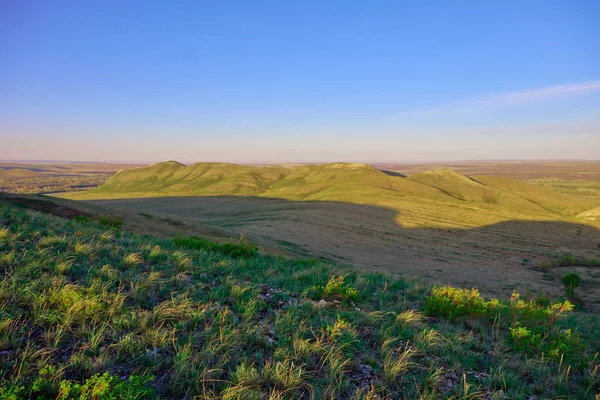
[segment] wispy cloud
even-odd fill
[[[453,102],[442,104],[432,107],[402,111],[394,114],[389,119],[403,118],[409,116],[427,116],[444,112],[467,112],[480,110],[524,105],[554,100],[566,96],[574,96],[600,92],[600,80],[592,81],[571,83],[507,92],[493,93],[481,96],[458,100]]]
[[[483,101],[495,103],[506,103],[510,104],[534,101],[541,101],[564,95],[570,95],[583,94],[600,91],[600,80],[598,81],[592,81],[550,86],[539,88],[510,92],[492,94],[479,99]]]

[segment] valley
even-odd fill
[[[513,290],[545,293],[554,297],[560,296],[563,290],[560,280],[563,273],[575,271],[585,277],[580,296],[587,309],[597,311],[600,306],[600,275],[597,268],[583,265],[560,268],[545,273],[536,268],[540,262],[571,255],[580,259],[600,259],[600,224],[594,221],[597,199],[559,193],[544,187],[491,175],[465,176],[447,169],[417,173],[407,177],[391,175],[366,165],[341,163],[292,167],[257,167],[228,164],[202,163],[186,166],[173,161],[149,166],[123,170],[99,187],[85,192],[61,194],[60,196],[115,210],[124,215],[130,210],[145,216],[147,225],[166,216],[184,221],[191,226],[213,229],[233,239],[243,235],[269,252],[300,258],[318,258],[344,267],[357,267],[363,270],[417,276],[430,283],[479,288],[486,295],[508,297]]]

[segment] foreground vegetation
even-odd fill
[[[600,393],[600,321],[596,316],[575,312],[569,300],[513,296],[510,300],[484,299],[476,290],[447,287],[432,288],[420,282],[379,274],[344,273],[317,262],[260,256],[254,247],[242,241],[224,246],[193,237],[169,239],[137,235],[121,230],[119,224],[78,219],[68,220],[0,204],[0,398],[161,398],[423,398],[485,399],[516,398],[593,398]]]

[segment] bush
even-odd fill
[[[543,260],[539,263],[538,267],[541,271],[546,272],[553,268],[553,263],[548,260]]]
[[[477,289],[467,289],[446,286],[442,287],[435,287],[432,291],[432,296],[429,296],[426,301],[426,311],[431,315],[438,316],[442,316],[450,320],[465,316],[469,316],[478,317],[487,315],[490,309],[490,303],[484,300]]]
[[[518,293],[513,293],[509,302],[493,299],[487,301],[482,298],[476,289],[463,289],[446,286],[434,288],[431,295],[426,300],[426,311],[431,315],[444,317],[451,320],[461,317],[479,318],[503,328],[508,328],[510,341],[516,349],[534,355],[544,354],[549,357],[558,358],[572,354],[578,343],[578,336],[560,329],[557,322],[560,317],[573,310],[573,305],[568,301],[563,302],[549,303],[548,299],[542,297],[531,300],[521,299]]]
[[[573,296],[575,288],[579,285],[580,281],[580,277],[575,273],[568,273],[563,276],[563,282],[565,285],[568,297],[569,296]]]
[[[357,299],[358,297],[358,291],[354,288],[344,282],[347,275],[341,276],[331,276],[329,280],[325,286],[314,286],[307,291],[308,297],[315,299],[322,299],[330,301],[334,300],[347,302],[348,303]]]

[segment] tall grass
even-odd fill
[[[187,240],[112,233],[112,228],[86,222],[69,221],[0,204],[0,352],[0,398],[233,398],[311,399],[340,398],[591,398],[600,390],[598,317],[572,312],[566,302],[545,303],[516,296],[506,301],[483,298],[475,291],[450,288],[432,289],[420,283],[380,274],[341,273],[338,269],[319,263],[263,256],[253,251],[232,252],[197,238]]]

